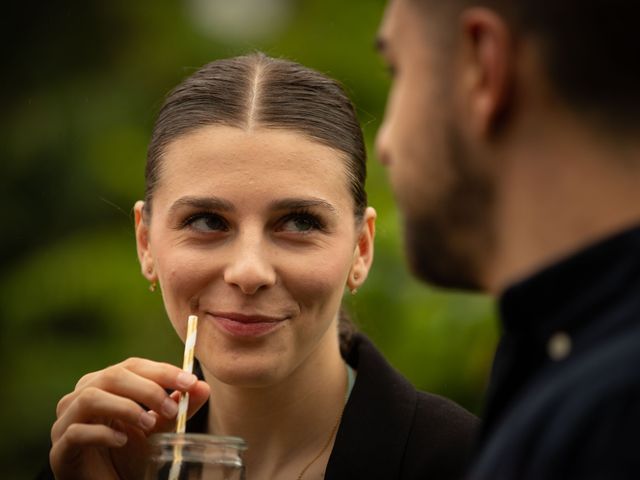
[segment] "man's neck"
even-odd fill
[[[491,292],[498,294],[514,282],[524,278],[594,242],[640,223],[640,147],[620,146],[611,141],[595,140],[595,136],[566,125],[552,125],[522,142],[506,156],[505,169],[498,182],[499,186],[496,216],[497,234],[496,257],[485,283]]]

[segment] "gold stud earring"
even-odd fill
[[[354,283],[358,281],[359,277],[359,274],[356,272],[354,272],[352,276],[353,281]],[[352,295],[354,295],[357,293],[357,289],[358,288],[354,287],[349,289]]]
[[[157,286],[157,281],[155,280],[151,280],[149,286],[149,291],[153,293],[156,290]],[[148,275],[150,275],[150,277],[153,273],[153,267],[151,266],[149,266],[147,270]]]

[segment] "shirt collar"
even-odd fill
[[[525,335],[545,341],[556,332],[563,331],[573,335],[598,318],[597,313],[603,309],[608,308],[630,278],[638,278],[640,271],[640,226],[601,241],[571,256],[508,288],[500,298],[499,307],[505,335]]]

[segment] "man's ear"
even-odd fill
[[[469,120],[472,134],[485,137],[493,135],[500,126],[501,118],[509,108],[513,89],[515,44],[509,28],[504,19],[489,9],[478,7],[465,9],[460,18],[460,60],[458,73],[460,96],[463,102],[462,115]]]
[[[359,288],[363,284],[367,277],[373,261],[374,251],[375,223],[377,215],[376,211],[372,207],[368,207],[365,211],[362,223],[359,231],[351,269],[347,281],[348,288],[353,292]]]
[[[144,201],[137,201],[134,206],[135,233],[138,258],[140,263],[143,276],[150,282],[154,282],[158,279],[155,271],[154,262],[149,243],[149,227],[147,219],[145,219],[144,206]]]

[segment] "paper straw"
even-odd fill
[[[189,373],[193,372],[194,355],[197,332],[197,327],[198,317],[194,315],[190,315],[188,319],[187,333],[185,345],[183,364],[183,370]],[[187,413],[189,401],[189,392],[181,392],[179,400],[176,429],[176,433],[180,434],[185,433],[186,427]],[[182,445],[176,445],[174,451],[174,456],[171,468],[169,474],[169,480],[178,480],[182,461]]]

